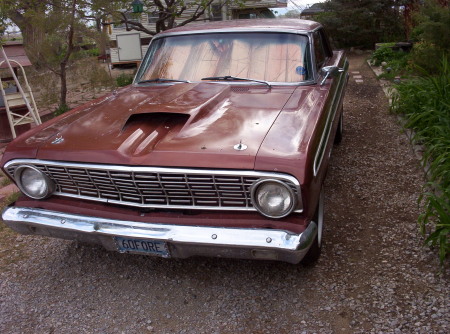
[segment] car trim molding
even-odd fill
[[[342,98],[342,92],[345,86],[347,73],[348,72],[349,64],[346,59],[344,65],[344,70],[340,76],[338,85],[334,92],[330,109],[330,111],[327,116],[326,122],[314,159],[313,168],[314,176],[316,176],[321,166],[326,149],[327,144],[329,140],[331,133],[331,128],[334,120],[336,116],[337,111]]]

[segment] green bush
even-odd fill
[[[320,3],[320,8],[325,10],[314,17],[314,19],[322,23],[338,48],[358,47],[359,48],[372,49],[376,43],[391,41],[401,41],[404,37],[403,14],[399,11],[397,2],[393,0],[379,0],[375,1],[365,0],[361,1],[337,0],[333,0]]]
[[[385,61],[386,62],[389,60],[394,59],[396,55],[396,52],[388,45],[382,45],[381,47],[374,51],[371,58],[372,62],[375,66],[381,66],[381,63]]]
[[[135,75],[129,74],[121,73],[116,79],[116,83],[118,87],[121,87],[129,85],[132,83],[134,76]]]
[[[424,76],[396,85],[397,94],[394,98],[392,107],[393,111],[402,114],[406,120],[406,127],[414,130],[413,140],[423,145],[425,149],[422,160],[423,165],[427,171],[428,181],[420,198],[425,206],[425,211],[418,217],[422,232],[426,233],[426,226],[430,226],[429,222],[434,222],[434,231],[428,235],[425,243],[438,246],[441,265],[450,251],[450,244],[449,240],[450,232],[450,129],[450,69],[448,58],[443,57],[440,63],[438,75],[432,76],[422,69],[416,70]]]
[[[416,25],[412,32],[412,38],[419,41],[425,41],[443,50],[450,51],[450,35],[448,31],[450,24],[450,12],[448,7],[442,6],[437,0],[426,0],[420,10],[415,16]]]
[[[416,42],[411,53],[411,62],[421,67],[430,74],[439,74],[440,69],[439,65],[443,56],[448,55],[450,51],[450,34],[447,32],[450,25],[450,12],[448,8],[441,5],[435,0],[426,0],[420,8],[420,11],[414,16],[416,25],[413,30],[411,36]]]
[[[54,116],[58,116],[70,110],[69,106],[65,105],[61,105],[53,112]]]
[[[371,57],[372,63],[377,66],[380,66],[382,62],[387,62],[389,66],[393,67],[393,65],[400,69],[406,67],[408,58],[408,53],[401,50],[393,50],[392,47],[396,43],[384,43],[381,47],[374,51]]]
[[[445,51],[431,43],[423,41],[424,42],[415,43],[410,55],[410,61],[424,70],[429,74],[438,74],[440,70],[440,66],[439,65],[443,56],[447,53]]]
[[[82,49],[75,52],[71,55],[71,59],[74,60],[79,60],[84,58],[97,57],[99,56],[99,49],[97,48],[94,48],[90,49],[85,49],[87,50]]]
[[[393,50],[392,47],[396,43],[384,43],[381,47],[374,51],[370,59],[372,64],[376,66],[380,66],[384,62],[388,63],[384,68],[390,68],[390,72],[386,72],[378,77],[382,78],[389,80],[393,80],[396,76],[408,74],[409,70],[409,64],[410,54],[400,50]]]
[[[87,56],[94,57],[98,57],[100,55],[99,50],[98,48],[91,48],[93,49],[89,49],[84,51]]]

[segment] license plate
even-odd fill
[[[167,246],[166,242],[157,240],[152,240],[134,239],[119,237],[114,237],[117,247],[119,252],[123,252],[138,253],[150,255],[155,255],[163,257],[170,257]]]

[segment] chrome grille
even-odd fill
[[[138,207],[185,209],[236,210],[255,210],[251,202],[250,185],[262,178],[274,178],[282,180],[291,186],[294,191],[298,194],[299,187],[294,178],[288,175],[277,173],[267,173],[248,171],[208,170],[152,167],[136,167],[72,163],[48,161],[24,160],[17,160],[7,164],[6,169],[10,175],[14,175],[14,170],[20,165],[32,165],[39,169],[55,182],[57,195]]]

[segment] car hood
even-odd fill
[[[133,165],[169,166],[176,167],[224,168],[253,169],[260,147],[296,88],[291,86],[271,88],[259,85],[232,85],[216,83],[183,83],[171,85],[153,85],[141,87],[130,86],[76,109],[49,123],[43,125],[31,136],[16,146],[39,146],[34,156],[39,159]],[[303,100],[306,94],[301,94]]]

